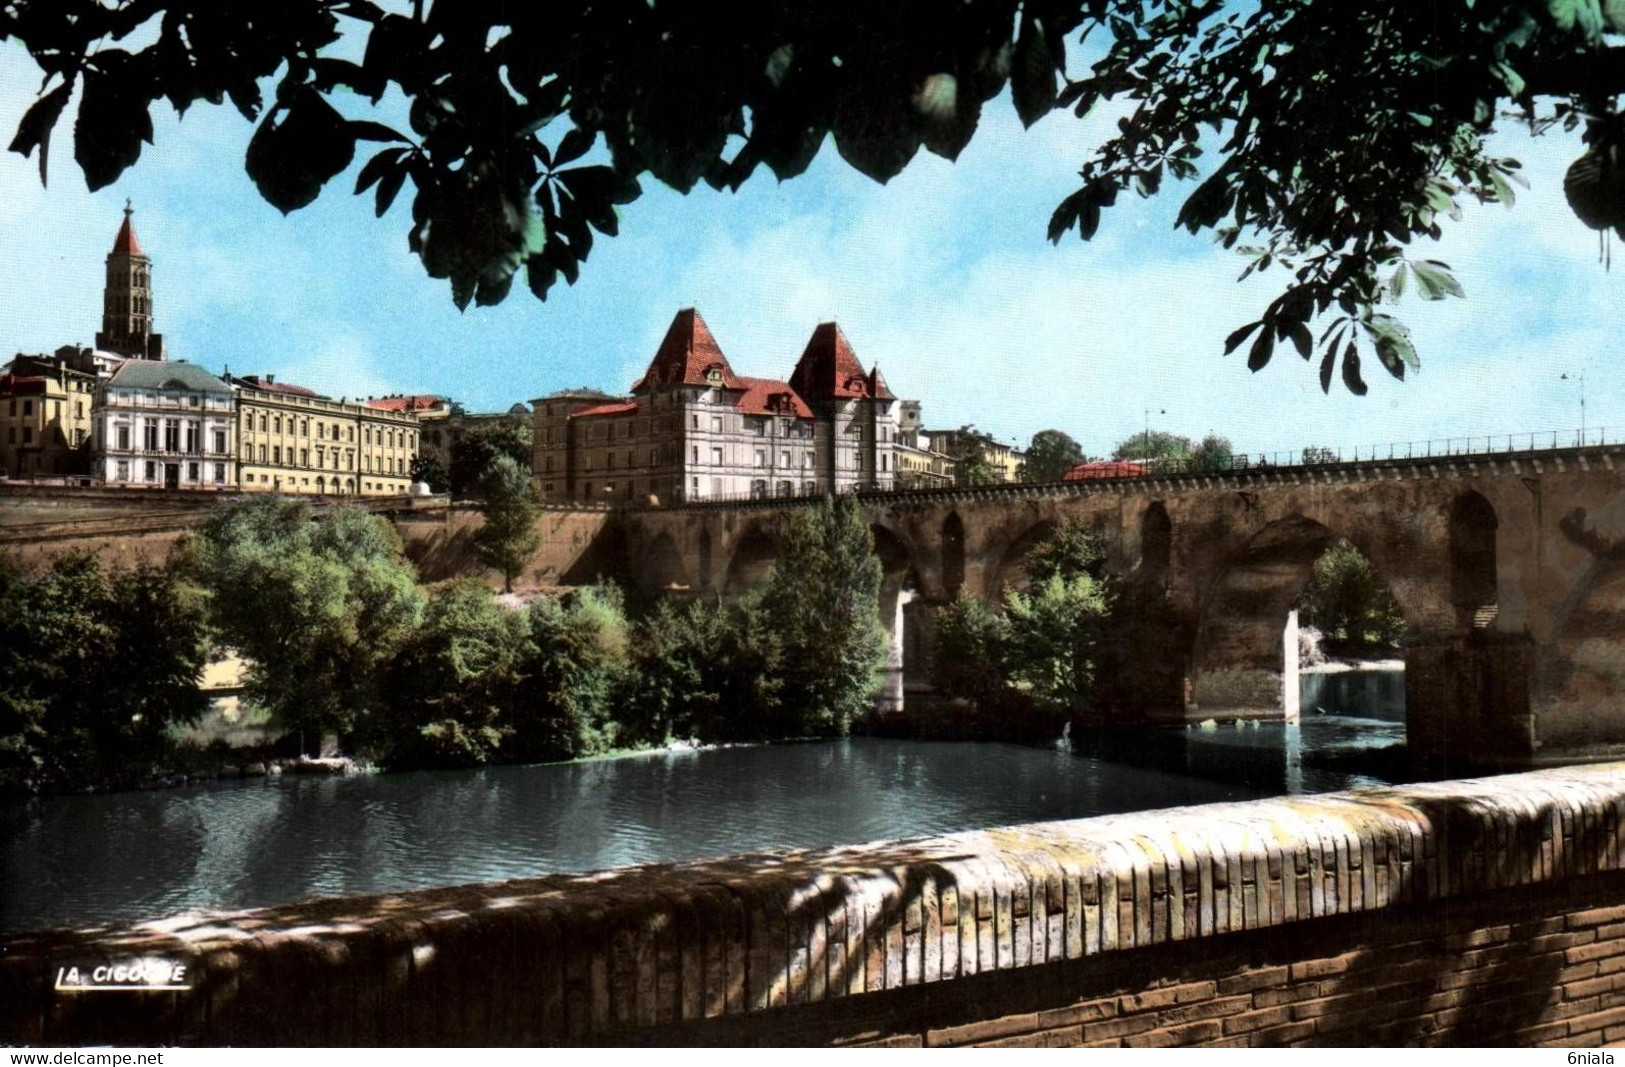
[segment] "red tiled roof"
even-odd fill
[[[789,384],[778,380],[748,377],[739,379],[744,391],[735,403],[735,409],[745,414],[768,415],[792,415],[797,418],[812,418],[813,414],[810,408]]]
[[[125,217],[116,236],[112,252],[118,255],[145,256],[135,235],[131,221],[130,215],[127,211]]]
[[[706,375],[713,366],[721,370],[723,386],[730,389],[742,388],[719,345],[696,309],[687,307],[677,313],[654,357],[643,375],[633,387],[634,393],[647,386],[662,385],[706,386],[710,384]]]
[[[0,374],[0,395],[21,395],[44,394],[46,384],[44,378],[35,376],[22,376],[10,373]]]
[[[370,398],[366,402],[366,406],[381,410],[398,412],[435,410],[443,406],[445,402],[440,396],[426,394]]]
[[[873,384],[836,323],[826,322],[816,327],[790,379],[790,383],[802,396],[820,399],[829,397],[860,398],[873,396]]]
[[[315,391],[305,387],[288,383],[273,382],[263,378],[256,379],[251,377],[236,379],[241,384],[262,391],[292,395],[314,397],[320,396]]]
[[[639,412],[639,404],[634,401],[626,401],[596,405],[576,410],[569,415],[573,418],[613,416],[631,414]]]
[[[1102,460],[1082,463],[1075,466],[1063,476],[1063,481],[1074,481],[1136,477],[1143,475],[1145,471],[1144,466],[1138,462],[1119,460]]]
[[[881,400],[891,400],[896,399],[889,389],[879,369],[877,363],[871,372],[869,379],[870,394],[873,398]]]

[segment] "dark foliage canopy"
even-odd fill
[[[53,129],[77,86],[75,158],[93,191],[114,181],[153,139],[151,109],[162,99],[182,113],[196,101],[229,102],[255,124],[246,169],[265,199],[287,213],[308,204],[363,151],[356,187],[385,212],[410,180],[414,188],[409,245],[432,277],[448,279],[458,307],[501,302],[518,276],[543,299],[560,277],[573,284],[598,235],[613,236],[647,174],[685,193],[700,183],[733,190],[763,166],[781,180],[803,173],[828,137],[847,163],[880,182],[892,178],[923,148],[953,160],[974,135],[983,106],[1007,86],[1025,124],[1061,108],[1082,116],[1104,101],[1127,110],[1114,135],[1082,164],[1079,187],[1054,210],[1048,235],[1090,237],[1124,190],[1147,196],[1185,182],[1178,223],[1248,255],[1247,272],[1284,274],[1283,292],[1225,341],[1258,370],[1282,342],[1357,393],[1364,393],[1363,354],[1400,379],[1419,362],[1406,326],[1384,307],[1408,291],[1430,300],[1464,293],[1448,265],[1417,251],[1467,199],[1511,204],[1519,162],[1486,154],[1485,140],[1506,112],[1540,130],[1584,128],[1584,148],[1564,183],[1571,207],[1587,227],[1625,231],[1625,125],[1617,106],[1625,69],[1607,35],[1625,29],[1621,0],[1314,0],[905,0],[893,3],[773,0],[743,6],[619,0],[579,5],[433,0],[388,5],[362,0],[3,0],[0,37],[22,41],[44,72],[39,99],[21,121],[10,148],[45,162]],[[1066,42],[1097,30],[1105,52],[1080,79],[1066,75]],[[408,104],[406,130],[370,118],[365,102],[391,107],[397,96]]]

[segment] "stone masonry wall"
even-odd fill
[[[1367,1044],[1371,1042],[1585,1044],[1625,1039],[1625,765],[1606,766],[1032,825],[838,849],[778,853],[372,897],[324,900],[236,914],[188,914],[124,929],[24,935],[0,942],[0,1041],[32,1043],[901,1043]],[[186,962],[194,987],[188,991],[91,995],[52,992],[57,966],[151,956]]]

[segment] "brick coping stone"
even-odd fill
[[[1625,764],[1603,764],[1483,778],[1160,810],[833,848],[773,852],[382,895],[326,899],[240,912],[192,912],[124,927],[37,932],[0,939],[0,1042],[92,1039],[252,1043],[258,1026],[326,1026],[329,1038],[353,1041],[424,1032],[399,1016],[424,1005],[446,1007],[439,1036],[501,1034],[512,1040],[570,1040],[944,981],[1141,947],[1618,871],[1625,846]],[[138,957],[185,961],[194,977],[191,991],[138,994],[163,1010],[120,1022],[122,997],[63,997],[49,988],[61,962]]]

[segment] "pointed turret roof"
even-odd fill
[[[889,389],[882,375],[877,363],[869,374],[869,388],[871,397],[878,400],[892,400],[896,399]]]
[[[695,308],[681,309],[674,318],[654,357],[643,375],[633,387],[633,392],[659,385],[706,386],[712,384],[708,375],[714,368],[720,372],[722,386],[731,389],[744,388],[708,327]]]
[[[870,397],[874,395],[870,377],[863,369],[855,353],[835,322],[825,322],[816,327],[790,379],[791,386],[802,396],[809,399]]]
[[[116,236],[112,251],[114,255],[145,256],[134,233],[132,222],[133,209],[128,199],[124,211],[124,219]]]

